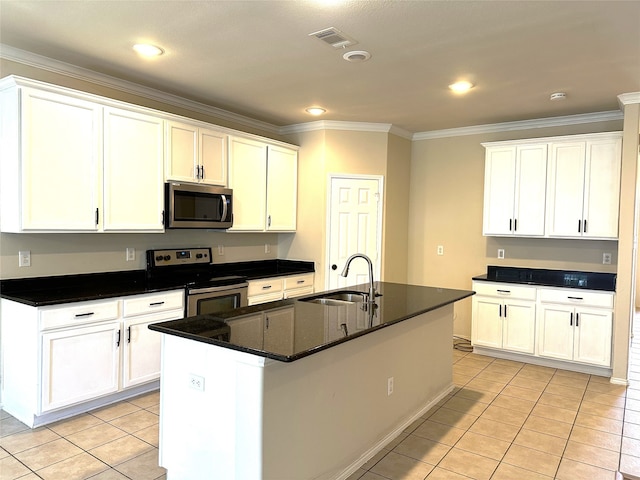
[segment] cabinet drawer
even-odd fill
[[[123,316],[126,317],[149,314],[170,310],[179,309],[184,309],[184,290],[177,290],[179,291],[162,292],[150,294],[138,295],[127,297],[123,300]]]
[[[565,289],[549,289],[545,288],[540,290],[540,300],[544,303],[555,303],[573,305],[579,305],[606,308],[613,308],[614,302],[614,293],[586,292],[581,290]]]
[[[284,289],[289,290],[309,286],[313,286],[314,280],[314,276],[313,272],[308,274],[289,276],[284,278]]]
[[[83,302],[43,308],[40,313],[40,329],[45,330],[67,326],[71,326],[89,323],[94,323],[109,320],[117,319],[119,316],[119,300],[109,300],[107,301],[99,301]]]
[[[284,294],[284,298],[287,299],[313,294],[314,292],[313,284],[308,286],[304,287],[285,290]]]
[[[258,295],[269,294],[277,292],[282,292],[283,288],[283,278],[271,278],[269,279],[265,279],[253,280],[249,281],[248,290],[248,296],[253,296]]]
[[[510,298],[536,301],[536,287],[523,286],[514,284],[506,283],[476,282],[473,282],[473,289],[477,295],[491,296],[505,298]]]

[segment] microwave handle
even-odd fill
[[[223,205],[221,220],[224,221],[225,221],[227,217],[227,213],[228,207],[226,195],[222,194],[224,195],[221,195],[222,201],[222,207]]]

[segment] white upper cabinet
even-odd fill
[[[144,113],[144,109],[121,109],[97,103],[92,96],[52,86],[37,88],[15,82],[10,78],[0,87],[1,119],[0,202],[0,230],[6,232],[97,232],[102,231],[163,232],[163,202],[164,119]]]
[[[169,181],[194,182],[214,185],[227,186],[227,134],[210,128],[205,124],[189,123],[173,121],[167,121],[166,135],[167,147],[165,179]]]
[[[1,91],[0,148],[0,186],[2,197],[0,201],[1,230],[7,232],[52,231],[97,231],[97,226],[95,219],[101,187],[101,169],[102,108],[94,103],[77,98],[28,88],[12,88]]]
[[[483,234],[501,236],[543,236],[545,232],[545,200],[547,157],[547,144],[539,144],[521,145],[487,146],[485,161],[485,179],[483,225]]]
[[[594,136],[593,139],[571,142],[553,142],[551,148],[548,194],[548,217],[549,235],[555,237],[573,237],[615,239],[618,235],[618,222],[621,162],[621,138],[619,134]]]
[[[489,236],[511,236],[602,239],[616,239],[618,235],[618,222],[621,166],[621,132],[608,132],[604,133],[498,142],[483,143],[486,149],[483,224],[483,234]]]
[[[295,231],[297,216],[297,151],[292,149],[269,145],[267,155],[267,198],[266,202],[267,224],[267,231]]]
[[[163,190],[163,133],[164,123],[162,119],[133,111],[104,107],[104,186],[102,227],[104,231],[155,231],[162,232],[164,228],[163,223],[164,195]]]
[[[297,192],[297,150],[269,144],[252,139],[241,137],[229,137],[229,187],[233,189],[234,226],[229,231],[272,231],[276,232],[295,231],[296,227]]]

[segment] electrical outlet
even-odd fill
[[[30,258],[31,252],[29,251],[19,251],[19,267],[30,267],[31,265],[31,256]]]
[[[444,247],[442,245],[438,245],[437,248],[437,255],[441,256],[444,255]]]
[[[603,253],[603,257],[602,262],[604,264],[611,264],[612,258],[611,253]]]
[[[224,255],[224,246],[222,245],[218,245],[217,249],[219,257]]]
[[[135,248],[131,248],[130,247],[126,248],[126,261],[135,261]]]
[[[204,377],[199,376],[194,374],[190,374],[189,379],[189,387],[196,390],[204,392]]]
[[[394,386],[394,377],[389,377],[387,380],[387,395],[389,396],[393,394]]]
[[[505,250],[503,249],[498,249],[497,254],[497,258],[500,259],[504,259],[505,257]]]
[[[264,248],[265,246],[265,254],[267,254],[271,253],[271,248],[270,244],[266,243],[265,242]]]

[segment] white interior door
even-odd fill
[[[327,260],[327,288],[334,289],[368,282],[368,264],[362,259],[355,259],[351,265],[347,278],[340,276],[348,257],[356,252],[367,255],[373,262],[375,282],[380,280],[381,242],[381,204],[382,177],[330,176],[328,245]]]

